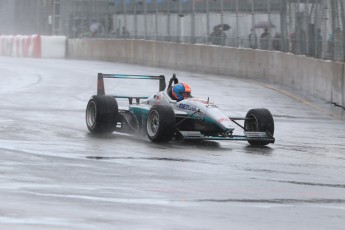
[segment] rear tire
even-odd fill
[[[116,100],[114,97],[105,95],[106,96],[98,96],[94,95],[89,101],[87,105],[86,112],[86,123],[89,130],[92,133],[102,134],[111,133],[115,130],[119,115],[118,110],[118,105]]]
[[[146,125],[146,131],[149,139],[153,142],[166,142],[170,140],[171,140],[176,129],[176,120],[175,113],[171,107],[170,106],[160,105],[155,105],[150,109]]]
[[[274,131],[274,122],[273,117],[269,110],[262,108],[260,109],[252,109],[247,112],[244,127],[246,131],[259,132],[266,132],[273,137]],[[264,146],[270,143],[271,142],[266,141],[252,140],[248,140],[248,143],[255,146]]]

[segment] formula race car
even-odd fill
[[[274,133],[274,121],[270,112],[266,109],[262,108],[249,110],[244,118],[229,117],[214,104],[206,100],[201,99],[190,96],[188,98],[178,101],[170,95],[173,87],[178,81],[175,75],[170,79],[168,88],[167,89],[164,75],[158,76],[132,75],[118,74],[108,74],[98,73],[97,95],[92,96],[87,105],[86,112],[86,122],[88,130],[92,133],[100,134],[105,133],[119,132],[142,135],[147,135],[152,142],[166,142],[174,138],[178,140],[229,140],[248,141],[250,145],[263,146],[275,142]],[[105,95],[104,78],[131,79],[138,79],[159,80],[159,92],[147,97],[140,97],[124,95]],[[117,101],[121,99],[128,100],[128,105],[124,108],[119,108]],[[235,126],[243,129],[243,135],[234,135]]]

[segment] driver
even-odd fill
[[[191,89],[189,85],[185,83],[177,83],[179,84],[175,84],[172,89],[172,95],[177,101],[181,101],[181,100],[189,98],[191,95]]]
[[[170,97],[175,100],[180,101],[187,98],[191,97],[191,89],[189,85],[185,83],[179,83],[175,73],[174,73],[172,77],[169,82],[168,90],[167,90]],[[174,83],[174,86],[172,86],[172,83]]]

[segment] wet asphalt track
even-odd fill
[[[245,142],[202,142],[154,144],[144,137],[134,137],[116,134],[100,138],[89,134],[84,120],[86,104],[91,95],[96,93],[96,72],[140,74],[162,74],[169,76],[175,71],[103,62],[55,60],[17,59],[0,57],[1,78],[0,91],[1,100],[0,115],[0,198],[0,229],[7,229],[313,229],[344,229],[345,219],[345,135],[344,110],[313,98],[305,98],[277,86],[258,84],[238,79],[179,72],[180,80],[188,82],[192,86],[193,95],[203,98],[208,97],[231,116],[244,116],[250,108],[267,107],[274,115],[276,144],[263,148],[252,148]]]

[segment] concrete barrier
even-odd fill
[[[345,96],[344,81],[345,83],[344,63],[328,61],[274,51],[256,50],[214,46],[185,44],[137,40],[83,39],[68,39],[67,48],[69,58],[78,59],[87,59],[120,62],[174,69],[188,71],[193,71],[254,79],[288,86],[307,94],[315,96],[343,107],[345,107]]]
[[[52,36],[30,35],[0,35],[0,56],[26,57],[43,58],[65,58],[66,48],[66,36]]]
[[[32,35],[28,36],[18,35],[14,36],[10,35],[2,36],[4,35],[0,36],[0,56],[4,56],[25,57],[41,57],[41,36],[37,35]]]
[[[66,44],[67,38],[64,36],[41,36],[41,57],[44,58],[65,58],[66,56]]]

